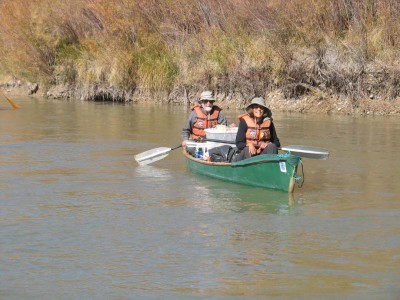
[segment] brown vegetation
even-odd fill
[[[396,0],[315,0],[294,0],[288,1],[270,0],[39,0],[0,0],[0,78],[13,78],[40,83],[41,91],[50,96],[76,97],[89,100],[138,101],[153,99],[160,101],[186,103],[205,88],[214,90],[225,104],[240,106],[255,96],[266,96],[272,105],[287,107],[290,103],[294,110],[314,111],[324,107],[321,111],[335,111],[347,113],[366,113],[365,103],[371,113],[398,113],[399,84],[400,2]]]

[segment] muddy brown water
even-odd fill
[[[303,159],[305,181],[302,188],[295,187],[294,195],[229,183],[194,174],[187,170],[182,154],[177,149],[164,159],[149,166],[139,167],[132,158],[134,154],[160,146],[172,147],[180,144],[180,131],[187,115],[187,109],[177,106],[122,105],[24,98],[12,98],[23,108],[13,111],[4,100],[0,108],[1,161],[0,166],[0,299],[75,299],[204,298],[225,299],[253,297],[272,298],[297,298],[398,299],[400,295],[400,188],[398,183],[400,143],[400,117],[359,117],[273,113],[278,134],[283,145],[304,145],[327,148],[331,153],[327,161]],[[232,122],[241,111],[227,110],[226,114]]]

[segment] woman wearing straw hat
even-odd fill
[[[236,146],[238,151],[234,160],[237,161],[257,155],[262,154],[277,154],[280,146],[280,142],[273,123],[270,109],[266,106],[263,98],[257,97],[252,99],[251,103],[246,108],[246,113],[239,116],[240,121],[236,138]]]

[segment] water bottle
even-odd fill
[[[199,158],[198,159],[202,158],[203,154],[203,151],[201,147],[199,147],[196,152],[195,154],[195,158]]]

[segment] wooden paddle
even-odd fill
[[[21,107],[11,99],[6,96],[2,90],[0,90],[1,94],[4,96],[14,109],[17,109]]]
[[[160,147],[143,152],[138,154],[134,156],[135,160],[137,161],[139,165],[146,165],[151,163],[162,159],[166,157],[171,151],[179,148],[183,145],[179,145],[172,148],[164,147]]]

